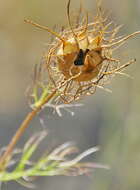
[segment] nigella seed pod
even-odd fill
[[[82,95],[89,95],[95,93],[97,87],[104,89],[104,84],[110,80],[112,75],[113,76],[116,74],[125,74],[121,72],[128,66],[135,62],[135,59],[127,62],[126,64],[121,65],[119,60],[113,57],[114,51],[122,45],[130,38],[140,34],[140,31],[131,34],[123,38],[117,36],[119,30],[121,26],[114,27],[113,22],[109,22],[104,13],[98,0],[97,2],[97,14],[94,19],[94,22],[88,23],[88,13],[83,21],[78,19],[76,25],[72,25],[70,14],[70,0],[68,0],[67,9],[67,13],[69,28],[57,33],[48,28],[49,27],[42,26],[31,21],[27,20],[25,21],[39,28],[45,29],[50,33],[55,36],[53,43],[50,47],[45,55],[45,67],[44,72],[48,73],[48,82],[50,86],[54,89],[58,91],[59,98],[66,103],[79,99]],[[40,82],[44,85],[44,80]]]
[[[98,74],[100,70],[104,59],[101,54],[102,53],[102,49],[98,47],[98,49],[94,48],[97,47],[97,40],[95,39],[90,39],[85,33],[80,40],[81,36],[79,37],[77,33],[77,40],[80,48],[78,49],[75,41],[74,38],[70,39],[71,40],[64,45],[62,44],[58,50],[57,55],[58,65],[59,69],[67,79],[74,77],[73,80],[78,82],[89,81],[95,78]]]

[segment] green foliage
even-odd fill
[[[32,137],[29,140],[25,145],[23,149],[20,153],[20,159],[16,162],[15,163],[14,153],[9,165],[10,168],[10,163],[14,163],[14,168],[10,173],[7,168],[6,170],[0,173],[0,180],[1,182],[14,180],[21,183],[21,178],[22,180],[22,184],[24,184],[26,180],[32,177],[43,176],[65,175],[81,175],[91,171],[92,168],[104,168],[108,169],[108,166],[92,163],[83,163],[79,162],[85,157],[99,150],[98,147],[94,147],[87,150],[79,155],[73,159],[68,159],[68,155],[70,155],[78,151],[77,150],[77,149],[72,142],[68,142],[63,144],[55,149],[51,152],[50,153],[46,153],[40,157],[37,161],[32,161],[31,159],[38,147],[40,143],[48,133],[45,131],[43,131],[36,134]]]

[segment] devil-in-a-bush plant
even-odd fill
[[[74,24],[72,24],[70,13],[70,0],[68,0],[67,9],[67,13],[69,28],[63,29],[58,34],[45,26],[42,26],[29,20],[24,20],[27,22],[41,29],[47,30],[49,32],[55,37],[47,52],[44,55],[44,62],[35,66],[33,83],[30,87],[29,91],[30,95],[30,106],[32,110],[27,116],[0,157],[0,181],[6,181],[15,180],[22,183],[21,179],[25,180],[37,176],[70,175],[80,175],[89,172],[92,168],[96,167],[109,168],[100,164],[90,163],[80,163],[81,159],[90,154],[98,150],[97,146],[89,149],[75,158],[71,160],[68,159],[68,155],[75,152],[76,148],[71,143],[67,143],[60,146],[53,151],[43,155],[36,161],[32,161],[31,157],[46,133],[43,132],[30,138],[23,149],[20,153],[21,155],[20,159],[16,160],[14,152],[16,152],[15,146],[18,141],[33,118],[47,106],[51,106],[56,109],[57,113],[61,114],[60,109],[66,105],[70,108],[71,102],[75,103],[75,101],[88,95],[94,94],[97,88],[101,88],[107,90],[104,85],[109,82],[111,78],[117,74],[125,74],[122,71],[128,66],[135,62],[135,59],[123,64],[122,65],[120,60],[114,57],[114,51],[126,42],[130,38],[140,34],[140,30],[125,37],[117,36],[120,26],[116,26],[113,22],[109,22],[98,0],[97,3],[97,14],[94,19],[90,24],[87,12],[84,17],[80,19],[82,14],[81,8]],[[10,164],[14,164],[14,169],[9,172],[8,168],[12,165]]]

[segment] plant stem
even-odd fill
[[[0,158],[0,170],[4,170],[7,165],[7,162],[9,162],[10,158],[11,155],[15,146],[20,138],[23,134],[25,130],[29,125],[29,124],[41,109],[43,105],[44,105],[49,102],[49,99],[50,101],[52,97],[53,98],[56,93],[56,90],[53,91],[53,92],[49,94],[46,98],[40,105],[30,112],[29,112],[24,120],[21,124],[20,126],[11,140],[9,144],[6,149],[6,150]]]

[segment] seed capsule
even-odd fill
[[[121,26],[114,27],[113,22],[108,23],[103,12],[99,3],[98,4],[97,14],[93,23],[88,23],[88,14],[83,22],[78,19],[78,23],[74,27],[71,22],[70,15],[70,0],[68,0],[67,9],[67,13],[69,28],[64,30],[60,33],[56,33],[47,27],[42,26],[31,21],[27,20],[25,21],[39,28],[45,29],[50,33],[56,37],[53,44],[45,55],[45,67],[44,74],[47,70],[49,81],[49,85],[53,88],[57,89],[59,96],[63,102],[68,103],[79,98],[84,95],[91,94],[95,93],[97,87],[104,89],[104,84],[110,80],[110,76],[114,76],[116,74],[123,74],[122,71],[128,66],[135,62],[135,59],[130,61],[123,65],[120,65],[120,60],[112,58],[113,52],[117,49],[123,44],[130,38],[140,34],[140,31],[135,32],[123,38],[117,37],[116,36]],[[43,87],[45,82],[42,80]]]
[[[86,36],[81,40],[79,40],[79,43],[80,49],[78,50],[73,38],[70,42],[66,42],[66,43],[63,47],[63,43],[61,46],[58,50],[57,54],[58,64],[59,69],[67,79],[68,79],[73,76],[76,76],[73,80],[80,82],[85,81],[89,81],[95,78],[98,74],[102,66],[102,63],[104,59],[102,56],[102,49],[100,48],[96,48],[97,46],[96,41],[97,43],[96,37],[93,41],[92,39],[85,39],[88,37]],[[88,44],[87,41],[87,40],[88,40]]]

